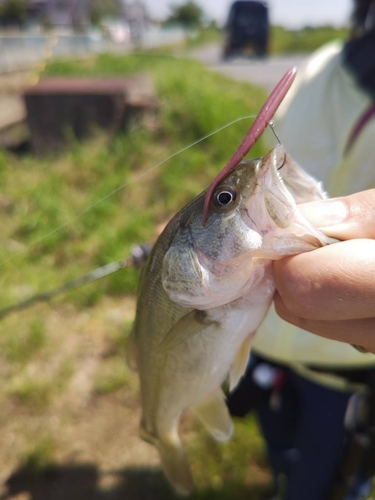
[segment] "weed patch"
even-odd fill
[[[0,308],[79,277],[97,267],[129,256],[132,245],[153,241],[157,227],[204,189],[228,160],[249,128],[252,120],[244,119],[164,162],[163,160],[213,131],[241,117],[256,114],[264,102],[265,94],[261,89],[232,81],[211,72],[198,63],[154,54],[102,55],[86,64],[64,61],[54,62],[47,67],[44,76],[120,77],[142,72],[151,75],[161,102],[158,127],[150,131],[137,124],[124,132],[113,135],[96,132],[92,138],[81,143],[73,141],[65,152],[38,158],[29,153],[21,156],[0,150],[0,212],[2,223],[0,238],[0,263],[1,267]],[[0,420],[0,432],[6,438],[0,457],[0,468],[27,464],[36,470],[56,459],[69,461],[72,454],[82,463],[95,460],[98,468],[158,466],[158,458],[146,443],[141,442],[137,433],[140,409],[136,378],[125,365],[125,346],[134,312],[134,297],[140,273],[138,269],[123,269],[114,275],[58,297],[48,303],[5,318],[0,325],[0,402],[5,411]],[[225,481],[241,482],[245,481],[259,445],[256,428],[249,426],[234,443],[219,447],[197,432],[190,452],[200,492],[208,489],[211,493],[197,493],[196,498],[234,498],[225,492]],[[252,156],[259,156],[265,151],[259,142],[252,152]],[[35,427],[42,437],[37,441],[33,437]],[[165,481],[159,473],[157,481]]]

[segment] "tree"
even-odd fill
[[[92,24],[96,25],[100,25],[103,19],[107,17],[115,17],[119,15],[119,8],[117,0],[89,0],[90,10],[90,17]]]
[[[166,24],[180,24],[186,29],[190,29],[199,28],[202,24],[204,17],[204,13],[202,9],[192,0],[188,0],[185,4],[179,5],[174,5],[170,6],[171,12],[170,16],[166,19]]]
[[[6,0],[0,7],[0,20],[5,24],[16,24],[21,25],[25,20],[27,16],[27,4],[26,0]]]

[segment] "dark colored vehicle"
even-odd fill
[[[263,57],[267,55],[268,48],[269,28],[269,23],[268,6],[266,2],[258,1],[238,0],[233,3],[230,9],[227,23],[225,28],[226,34],[223,55],[225,59],[238,55],[255,55],[259,57]]]

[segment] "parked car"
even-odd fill
[[[223,52],[223,58],[227,59],[236,55],[265,57],[268,51],[269,31],[269,16],[267,3],[262,1],[238,0],[231,5],[227,22],[225,28],[225,40]]]

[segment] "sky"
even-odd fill
[[[313,2],[300,0],[269,0],[270,14],[271,23],[284,26],[288,28],[297,28],[307,25],[314,25],[331,24],[339,26],[344,25],[348,21],[352,6],[352,0],[314,0]],[[194,0],[206,13],[209,18],[214,19],[221,25],[224,23],[232,0]],[[157,19],[163,19],[169,14],[169,5],[176,5],[187,2],[185,0],[143,0],[151,16]]]

